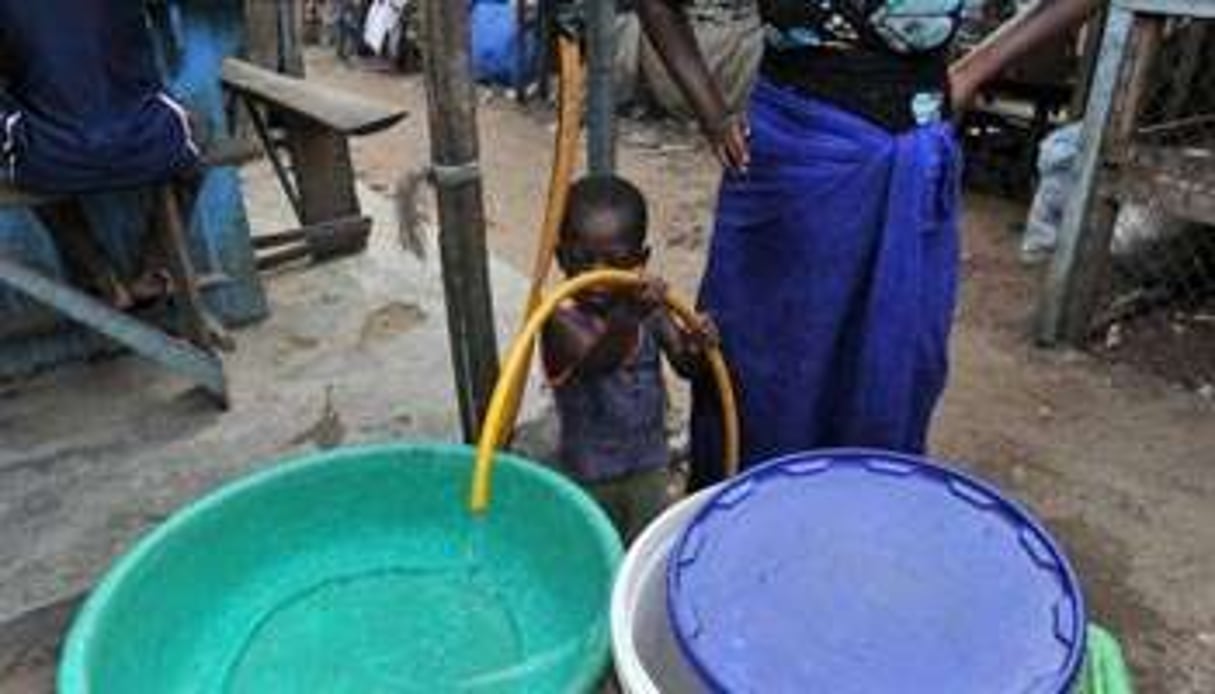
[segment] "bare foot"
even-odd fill
[[[144,272],[130,283],[128,292],[130,297],[130,307],[145,306],[157,303],[167,298],[172,293],[172,279],[166,270],[159,269]]]

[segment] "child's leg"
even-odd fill
[[[588,490],[608,513],[626,545],[636,539],[650,522],[666,508],[669,500],[668,490],[669,474],[665,467],[628,474],[614,479],[587,485]]]
[[[647,525],[664,511],[669,504],[670,498],[668,486],[670,479],[669,471],[664,467],[636,472],[601,482],[586,484],[585,487],[608,514],[627,546],[640,535]]]
[[[607,514],[620,535],[627,539],[626,530],[628,526],[628,510],[627,495],[624,483],[620,479],[615,479],[583,484],[585,488]]]
[[[635,540],[653,520],[659,516],[668,507],[670,500],[669,489],[670,475],[666,466],[630,474],[621,480],[622,491],[626,508],[625,513],[627,520],[622,532],[628,545]]]

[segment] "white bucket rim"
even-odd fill
[[[648,573],[658,561],[665,564],[667,552],[677,539],[678,533],[670,531],[673,524],[690,519],[696,508],[708,501],[709,497],[716,492],[716,488],[708,488],[681,500],[670,507],[649,524],[628,550],[618,572],[613,588],[610,605],[612,648],[616,670],[626,691],[630,694],[662,694],[653,681],[640,658],[632,632],[632,621],[620,617],[634,612],[638,601],[641,584],[628,578]],[[664,542],[668,547],[661,547]]]

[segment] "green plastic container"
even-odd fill
[[[465,509],[474,452],[467,447],[443,445],[391,446],[338,450],[283,465],[229,485],[176,514],[117,563],[92,594],[72,627],[58,674],[62,694],[238,693],[517,692],[576,692],[592,690],[608,663],[608,596],[622,548],[607,518],[576,486],[542,467],[504,454],[498,458],[493,503],[486,516],[474,517]]]
[[[1087,630],[1087,644],[1085,661],[1077,694],[1133,694],[1132,680],[1125,664],[1120,646],[1114,637],[1099,626],[1090,623]]]

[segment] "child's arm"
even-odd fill
[[[616,299],[603,315],[584,309],[572,303],[560,306],[546,324],[542,336],[542,352],[547,372],[554,383],[561,383],[581,373],[603,373],[617,368],[636,351],[639,326],[654,309],[655,303],[642,292],[637,295]]]
[[[667,311],[660,311],[653,319],[659,341],[665,355],[674,370],[685,379],[691,380],[700,378],[705,374],[708,363],[706,356],[709,350],[718,346],[720,339],[715,325],[709,316],[701,314],[699,325],[681,329]]]

